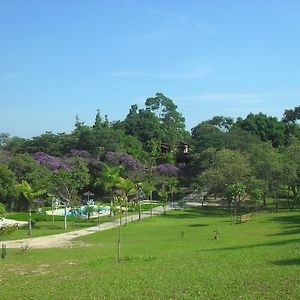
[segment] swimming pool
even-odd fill
[[[89,212],[91,217],[96,216],[98,216],[98,209],[99,211],[99,216],[108,215],[110,211],[110,207],[108,206],[102,206],[92,205],[90,206],[82,206],[78,208],[67,208],[66,213],[67,216],[77,216],[75,217],[82,216],[87,216]],[[65,215],[65,211],[64,207],[59,209],[53,210],[53,215],[59,216],[63,216]],[[52,210],[47,211],[47,215],[52,215]]]

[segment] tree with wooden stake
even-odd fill
[[[119,227],[118,234],[117,249],[117,253],[118,263],[122,262],[121,261],[121,235],[122,219],[122,215],[121,215],[119,219]],[[119,210],[121,214],[122,214],[122,206],[124,206],[126,202],[126,196],[116,196],[118,197],[114,197],[114,200],[115,206],[119,206]]]
[[[32,208],[33,200],[46,193],[46,190],[43,189],[35,190],[33,188],[27,181],[23,180],[20,184],[17,185],[18,188],[27,200],[28,202],[29,219],[28,224],[28,235],[31,235],[32,233]]]
[[[135,195],[137,192],[136,186],[134,182],[129,179],[126,179],[122,177],[120,177],[119,182],[117,185],[120,189],[122,194],[122,198],[125,200],[126,212],[126,225],[128,222],[128,206],[129,208],[128,201],[128,197],[131,196]]]
[[[105,165],[103,170],[101,174],[100,182],[103,186],[105,191],[108,191],[110,194],[110,217],[114,216],[113,215],[113,194],[114,190],[119,182],[120,178],[120,173],[123,167],[119,166],[115,166],[117,167]]]

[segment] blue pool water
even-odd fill
[[[67,216],[85,216],[90,212],[91,214],[98,213],[98,209],[100,209],[100,214],[102,214],[109,211],[110,209],[109,207],[105,206],[91,206],[88,208],[93,207],[94,209],[95,210],[91,211],[85,207],[84,206],[79,208],[69,210],[68,208],[67,212]],[[65,210],[63,209],[57,209],[59,210],[55,211],[55,215],[64,216],[65,214]]]

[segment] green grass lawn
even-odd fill
[[[175,211],[166,215],[129,224],[122,228],[122,261],[119,265],[116,260],[116,247],[118,228],[90,235],[79,239],[81,243],[77,247],[56,249],[29,250],[22,255],[15,249],[8,249],[8,258],[0,261],[0,299],[300,299],[300,212],[259,213],[248,223],[231,225],[231,218],[227,211],[220,209],[202,208],[183,211]],[[214,229],[220,230],[220,240],[214,240]]]

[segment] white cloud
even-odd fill
[[[205,67],[199,69],[190,71],[174,72],[156,72],[158,73],[151,72],[147,72],[135,70],[128,70],[118,71],[113,73],[112,76],[117,77],[146,77],[156,79],[199,79],[206,78],[210,75],[211,71],[210,68]]]
[[[176,34],[177,30],[184,26],[189,28],[195,28],[199,30],[203,33],[211,35],[216,35],[217,31],[215,27],[211,24],[202,20],[195,21],[184,15],[172,12],[155,9],[150,7],[146,7],[142,5],[143,12],[148,15],[159,18],[159,30],[147,32],[140,34],[129,36],[119,37],[115,39],[118,41],[125,42],[130,41],[134,41],[145,40],[154,41],[168,38]],[[132,5],[136,5],[141,6],[140,3],[131,2]],[[156,25],[157,20],[152,23]]]
[[[148,13],[157,16],[162,17],[170,21],[178,23],[183,23],[188,21],[188,19],[187,17],[177,13],[170,12],[154,9],[151,8],[147,10]]]

